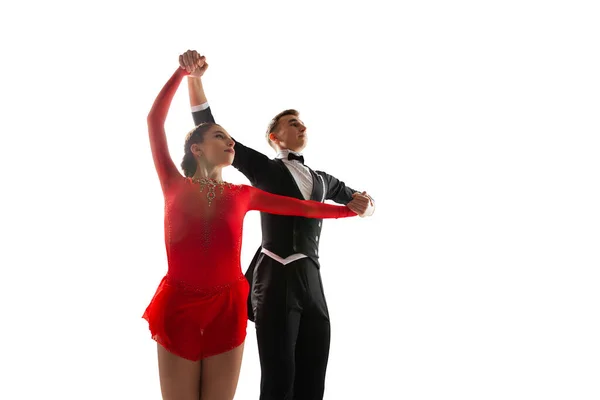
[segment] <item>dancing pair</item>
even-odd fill
[[[235,141],[224,128],[215,122],[204,92],[201,79],[208,66],[205,58],[193,50],[180,55],[180,65],[159,93],[148,116],[148,128],[153,159],[165,200],[164,229],[168,268],[143,316],[148,322],[152,338],[157,342],[160,383],[163,399],[193,400],[233,399],[238,382],[248,319],[255,322],[261,368],[261,400],[322,399],[329,351],[330,332],[329,317],[319,270],[318,247],[322,219],[372,215],[374,210],[373,201],[365,192],[359,193],[325,172],[313,170],[306,166],[301,153],[307,142],[306,128],[295,110],[286,110],[272,119],[267,131],[267,142],[279,153],[272,159]],[[185,75],[187,76],[193,118],[196,126],[185,138],[185,150],[180,173],[169,155],[164,125],[172,99]],[[261,211],[262,242],[244,277],[240,266],[243,220],[247,211]],[[253,186],[223,182],[221,170],[231,164],[245,175]],[[343,206],[324,204],[329,199]]]

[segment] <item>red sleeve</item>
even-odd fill
[[[168,186],[170,180],[174,177],[182,177],[177,169],[170,156],[165,132],[164,125],[172,100],[183,78],[187,73],[184,69],[178,68],[169,80],[164,86],[156,98],[147,118],[150,143],[153,159],[163,190]]]
[[[332,205],[310,200],[301,200],[290,197],[272,194],[250,186],[245,185],[249,193],[248,210],[256,210],[273,214],[305,217],[322,219],[325,218],[342,218],[356,216],[356,214],[346,206],[342,206]]]

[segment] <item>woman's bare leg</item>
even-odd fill
[[[202,360],[201,389],[200,400],[232,400],[235,394],[239,378],[243,353],[244,343],[230,351],[214,356]]]
[[[163,400],[198,400],[200,392],[201,361],[194,362],[175,355],[166,350],[163,346],[157,343],[158,353],[158,359],[160,383]]]

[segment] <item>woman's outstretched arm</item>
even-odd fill
[[[290,197],[272,194],[250,186],[246,186],[249,193],[249,197],[248,210],[256,210],[272,214],[298,216],[321,219],[326,218],[342,218],[355,216],[358,215],[346,206],[342,206],[332,205],[310,200],[302,200]]]
[[[156,98],[147,118],[150,143],[153,159],[163,191],[167,188],[172,178],[181,176],[174,163],[169,153],[164,124],[173,98],[184,76],[188,74],[185,69],[179,68],[164,86]]]

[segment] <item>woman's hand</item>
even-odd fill
[[[366,214],[368,208],[373,205],[372,199],[370,197],[367,193],[363,191],[362,193],[357,192],[353,194],[353,198],[347,205],[350,209],[358,215],[362,217]]]
[[[202,76],[208,67],[208,63],[206,63],[206,57],[200,55],[197,51],[193,50],[189,50],[179,56],[179,63],[181,68],[186,70],[189,74],[189,76],[198,78],[202,77]]]

